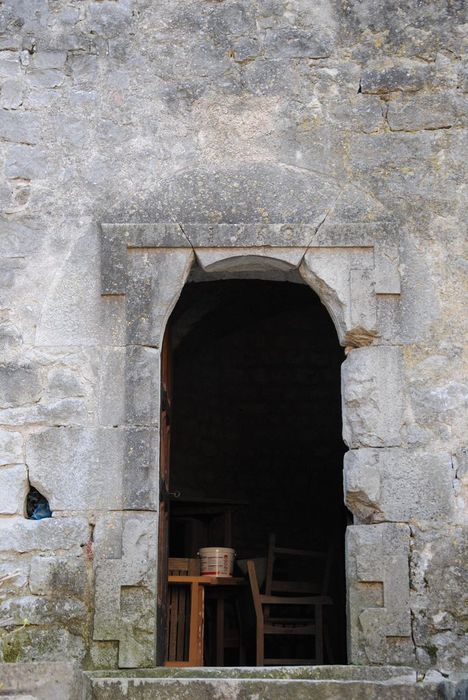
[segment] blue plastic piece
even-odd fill
[[[45,498],[38,502],[31,516],[31,519],[38,520],[51,517],[52,515],[49,505]]]

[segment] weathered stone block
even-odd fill
[[[100,352],[98,387],[98,407],[99,423],[104,426],[111,426],[115,427],[124,425],[125,421],[125,361],[126,353],[125,348],[118,348],[102,348]]]
[[[244,248],[257,247],[304,248],[308,246],[315,232],[315,226],[308,224],[260,224],[228,224],[214,225],[188,222],[183,225],[184,230],[192,245],[196,248]]]
[[[403,405],[403,396],[402,357],[400,348],[389,346],[377,346],[354,349],[342,366],[343,438],[349,447],[373,446],[377,447],[390,446],[397,446],[401,444],[400,430],[402,425]]]
[[[158,487],[159,439],[159,430],[146,427],[132,427],[125,430],[126,444],[126,456],[122,487],[122,500],[124,509],[141,509],[156,510],[158,503]]]
[[[70,662],[46,662],[22,663],[8,663],[1,666],[0,675],[2,682],[2,691],[14,700],[88,700],[91,696],[91,681],[79,668],[78,664]]]
[[[263,163],[248,163],[240,165],[223,164],[219,167],[190,168],[164,180],[154,193],[153,220],[180,221],[185,229],[185,222],[199,222],[211,224],[215,220],[221,223],[235,224],[239,222],[250,223],[268,222],[273,223],[306,223],[318,226],[323,220],[339,193],[339,188],[336,182],[312,172],[267,162]],[[268,187],[259,186],[260,183],[268,183]],[[262,89],[268,89],[263,81]],[[263,74],[259,80],[266,80]],[[195,193],[203,193],[202,197]],[[284,74],[281,78],[284,84]]]
[[[101,294],[124,294],[126,290],[127,274],[127,243],[128,235],[126,231],[122,231],[121,227],[116,228],[111,225],[103,225],[101,228]]]
[[[149,252],[145,250],[141,252],[136,249],[132,249],[128,257],[128,288],[126,297],[127,319],[127,340],[129,344],[161,347],[165,325],[178,298],[189,273],[194,257],[192,250],[180,250],[155,249]]]
[[[156,549],[157,515],[140,513],[114,513],[100,517],[97,522],[94,535],[95,549],[95,603],[94,640],[119,640],[119,666],[123,668],[154,665],[155,651],[156,587]],[[132,599],[137,603],[136,608],[132,605]]]
[[[27,461],[31,483],[48,498],[52,511],[65,510],[119,509],[123,507],[135,509],[152,509],[157,506],[158,429],[133,427],[123,428],[96,428],[64,427],[60,428],[50,428],[30,436],[26,446]]]
[[[86,519],[78,517],[56,518],[48,518],[36,521],[18,517],[5,519],[0,519],[0,552],[7,552],[13,551],[18,553],[29,552],[36,550],[43,551],[51,551],[60,549],[71,550],[81,554],[81,549],[89,540],[90,529]]]
[[[30,436],[26,444],[27,461],[31,483],[48,498],[51,510],[86,510],[96,508],[119,509],[122,503],[122,479],[124,456],[125,435],[122,430],[109,428],[96,429],[90,428],[50,428]]]
[[[5,165],[5,175],[9,178],[36,179],[42,177],[47,174],[47,154],[36,147],[27,146],[19,144],[11,147],[7,154]]]
[[[87,585],[87,576],[86,563],[84,557],[70,557],[56,556],[52,557],[38,556],[31,560],[29,583],[30,590],[32,594],[59,597],[72,597],[83,598],[85,594]]]
[[[380,294],[376,300],[377,306],[376,310],[377,316],[377,331],[383,342],[388,342],[391,344],[399,344],[402,338],[401,305],[401,300],[399,295],[384,295]]]
[[[18,465],[8,466],[0,468],[0,514],[24,514],[26,496],[29,486],[26,466],[19,463]]]
[[[373,280],[373,272],[374,260],[371,248],[331,248],[310,248],[306,254],[300,268],[301,275],[317,293],[333,319],[341,343],[347,331],[356,325],[354,321],[359,320],[364,327],[370,330],[374,328],[376,323],[375,310],[375,298]]]
[[[69,346],[95,346],[97,341],[107,330],[102,324],[101,308],[102,302],[99,286],[99,252],[97,231],[90,229],[89,224],[80,222],[77,231],[70,225],[69,235],[77,237],[69,252],[62,260],[61,266],[56,262],[54,283],[44,301],[40,320],[37,325],[36,343],[40,345],[64,347]]]
[[[325,58],[330,55],[333,45],[333,41],[331,33],[321,30],[316,27],[310,31],[298,27],[290,26],[274,29],[266,33],[265,48],[274,59],[286,57],[291,58]]]
[[[23,85],[21,81],[17,80],[7,80],[1,84],[0,105],[3,109],[16,109],[23,103]]]
[[[122,240],[126,242],[126,246],[131,248],[135,247],[140,248],[152,247],[169,248],[190,248],[191,244],[184,232],[183,228],[180,224],[176,223],[138,224],[133,223],[125,224],[108,224],[104,223],[100,225],[103,233],[103,245],[108,246],[111,242],[118,247]]]
[[[66,77],[62,71],[51,69],[46,69],[44,70],[32,70],[28,75],[30,85],[36,88],[41,89],[55,88],[62,85]]]
[[[102,296],[99,311],[99,338],[102,345],[107,346],[121,346],[125,345],[126,331],[125,304],[125,295]]]
[[[413,615],[413,635],[417,649],[417,658],[420,665],[435,667],[441,670],[455,668],[466,674],[466,627],[465,623],[466,601],[466,566],[468,545],[466,535],[466,523],[454,524],[448,527],[412,527],[411,584],[411,607]]]
[[[40,134],[40,122],[36,116],[29,113],[19,113],[2,110],[0,113],[0,138],[13,142],[29,144],[34,144],[38,142]]]
[[[29,571],[30,567],[29,562],[26,558],[19,558],[16,552],[9,554],[3,553],[0,562],[0,577],[2,580],[2,595],[19,595],[22,590],[24,591],[29,579]]]
[[[288,271],[298,267],[307,248],[274,248],[266,246],[262,248],[258,247],[254,249],[248,248],[220,249],[196,249],[197,260],[201,268],[209,273],[223,274],[238,273],[262,273],[274,271]]]
[[[395,663],[410,663],[414,658],[414,650],[411,638],[411,622],[409,604],[409,527],[401,524],[379,524],[347,527],[346,550],[348,609],[348,642],[349,662],[354,663],[374,663],[378,664]]]
[[[448,128],[454,125],[466,123],[468,111],[468,101],[466,97],[452,93],[440,93],[429,95],[419,95],[415,98],[407,98],[391,101],[388,106],[387,119],[391,130],[396,131],[400,130],[413,131],[421,129],[431,129]]]
[[[387,449],[376,449],[362,448],[346,453],[344,461],[344,484],[346,504],[358,521],[367,522],[396,521],[396,522],[423,521],[446,518],[450,516],[453,506],[452,468],[450,455],[446,454],[421,453],[397,448]]]
[[[39,374],[36,368],[28,364],[23,365],[10,363],[0,365],[0,407],[12,407],[35,402],[41,397],[41,384]]]
[[[48,373],[47,380],[47,396],[56,399],[75,397],[80,397],[85,395],[85,389],[82,381],[77,373],[70,369],[60,368],[54,368]]]
[[[432,74],[432,70],[430,66],[411,62],[405,64],[395,65],[387,68],[366,70],[362,75],[361,82],[361,89],[362,93],[373,93],[382,94],[396,91],[413,92],[422,89],[428,82]]]
[[[125,361],[125,411],[127,423],[131,425],[151,425],[155,426],[159,425],[160,403],[159,389],[160,379],[160,362],[159,351],[153,348],[137,346],[127,346]]]
[[[0,602],[0,614],[3,624],[8,623],[14,626],[21,626],[25,618],[33,626],[44,624],[45,620],[54,625],[66,628],[73,634],[80,633],[86,617],[87,611],[84,602],[71,597],[59,598],[50,598],[28,595],[22,595],[18,597],[9,596],[7,600]]]
[[[64,67],[67,56],[66,51],[47,51],[41,50],[33,55],[33,64],[35,68],[42,69],[60,69]]]
[[[12,431],[0,430],[0,465],[21,463],[24,461],[23,452],[23,439],[21,433]]]
[[[383,235],[378,237],[374,244],[375,274],[375,290],[376,294],[400,294],[401,290],[400,284],[399,265],[399,253],[397,235],[387,237]]]

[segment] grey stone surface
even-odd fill
[[[402,355],[400,347],[380,346],[354,349],[350,354],[342,367],[343,433],[344,440],[349,447],[382,447],[397,446],[401,444],[401,431],[403,418],[404,386],[402,371]]]
[[[5,408],[28,404],[36,402],[41,397],[41,385],[39,373],[35,367],[27,364],[11,364],[0,365],[0,407]]]
[[[412,552],[410,564],[411,590],[411,605],[413,617],[413,635],[416,647],[416,655],[419,665],[423,667],[435,667],[446,673],[453,664],[454,659],[460,659],[460,673],[466,677],[466,671],[463,660],[465,655],[467,637],[460,606],[464,606],[466,583],[466,561],[467,557],[466,524],[462,523],[433,528],[422,526],[414,527],[412,533]],[[447,531],[451,533],[448,538],[444,536]]]
[[[115,427],[125,424],[125,404],[126,400],[125,389],[126,349],[122,347],[105,347],[101,349],[98,373],[99,374],[98,385],[98,407],[99,423],[104,426]]]
[[[210,273],[239,273],[265,272],[277,270],[286,271],[297,268],[301,262],[307,248],[276,248],[267,247],[222,249],[197,248],[196,253],[197,261],[202,269]]]
[[[21,145],[14,145],[9,149],[6,160],[5,167],[5,175],[9,178],[36,179],[44,176],[47,172],[47,156],[45,152],[36,147]]]
[[[454,504],[452,462],[449,454],[430,454],[397,448],[383,449],[362,448],[357,450],[351,450],[345,455],[344,476],[344,487],[346,503],[358,522],[372,522],[393,521],[398,522],[443,520],[451,516]]]
[[[0,665],[0,681],[2,689],[2,694],[15,700],[91,700],[92,694],[90,681],[77,665],[71,662],[63,661],[61,662],[40,662],[24,664],[18,663],[4,664]]]
[[[312,240],[316,227],[310,224],[291,224],[287,222],[283,224],[244,224],[238,225],[228,224],[214,225],[183,222],[183,230],[194,248],[242,248],[257,247],[306,248]]]
[[[361,325],[370,330],[376,326],[375,303],[375,289],[373,277],[374,257],[372,253],[372,248],[362,250],[351,247],[347,248],[325,248],[310,248],[306,254],[300,268],[301,276],[319,295],[334,321],[340,341],[343,342],[346,332],[357,325]]]
[[[155,679],[129,678],[125,679],[97,679],[93,681],[93,692],[96,700],[119,700],[125,698],[132,700],[149,700],[156,696],[163,699],[178,698],[185,700],[208,700],[213,697],[240,700],[253,697],[263,700],[305,700],[311,697],[318,700],[334,700],[338,698],[345,700],[369,700],[377,698],[384,700],[432,700],[436,698],[449,698],[456,688],[455,684],[448,681],[422,683],[382,682],[326,680],[266,679],[212,679],[208,678],[198,679],[169,678]]]
[[[11,464],[15,464],[23,462],[23,439],[21,433],[12,431],[0,430],[0,465]]]
[[[122,481],[122,503],[124,509],[147,510],[154,510],[158,509],[159,477],[157,467],[159,460],[159,429],[147,427],[130,427],[125,432],[125,463]]]
[[[43,556],[35,556],[31,561],[29,579],[29,588],[34,595],[44,595],[56,597],[83,598],[88,584],[88,579],[85,561],[83,557]]]
[[[160,352],[154,348],[128,345],[126,349],[125,366],[125,395],[126,421],[132,425],[141,425],[158,426],[159,422],[160,406],[159,386],[160,382]]]
[[[348,527],[346,536],[347,558],[348,632],[348,645],[349,661],[356,664],[375,663],[386,664],[391,659],[400,663],[410,663],[414,661],[414,647],[411,637],[411,621],[409,601],[410,597],[408,564],[410,537],[410,531],[408,525],[384,523],[377,525],[356,525]]]
[[[13,113],[9,111],[3,110],[0,113],[0,136],[3,140],[15,143],[34,144],[38,142],[40,137],[40,122],[35,115],[28,113]]]
[[[23,98],[23,86],[20,80],[6,80],[1,84],[0,99],[0,106],[5,109],[17,109],[22,104]]]
[[[390,129],[394,131],[402,130],[409,131],[424,129],[432,129],[449,128],[455,125],[466,124],[468,113],[468,102],[466,98],[460,95],[456,95],[440,93],[432,95],[420,96],[417,101],[410,98],[391,101],[388,106],[387,118]]]
[[[94,540],[95,563],[94,640],[119,641],[119,668],[154,666],[156,611],[156,537],[157,519],[155,515],[150,513],[110,513],[99,518],[96,524]]]
[[[48,499],[52,510],[118,509],[122,504],[122,480],[124,457],[125,434],[123,430],[109,428],[95,429],[71,428],[50,428],[30,436],[26,444],[26,458],[29,469],[30,482]]]
[[[104,245],[108,245],[107,241],[112,239],[116,241],[125,240],[128,247],[134,247],[141,248],[150,247],[173,248],[183,248],[192,247],[180,223],[166,224],[168,223],[150,224],[110,224],[102,223],[101,228],[103,233]]]
[[[81,547],[89,541],[90,532],[87,519],[80,517],[48,518],[36,521],[20,517],[5,519],[0,519],[0,552],[15,552],[20,553],[39,551],[70,550],[81,553]]]
[[[361,80],[361,89],[363,93],[374,93],[383,94],[397,91],[408,92],[415,92],[425,87],[430,80],[432,73],[431,67],[423,63],[419,63],[415,61],[409,61],[402,64],[388,67],[376,68],[364,71]]]
[[[19,514],[23,515],[25,507],[26,495],[29,488],[26,465],[17,464],[12,466],[5,466],[0,468],[0,512],[2,515]]]
[[[126,297],[127,311],[127,342],[132,345],[142,345],[154,347],[161,347],[165,325],[176,302],[189,273],[193,260],[193,252],[188,250],[155,250],[140,252],[136,249],[130,255],[128,261],[128,288]]]
[[[127,266],[127,243],[128,235],[126,231],[122,231],[119,226],[116,231],[113,226],[101,226],[101,294],[123,294],[126,290]]]

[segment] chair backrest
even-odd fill
[[[276,544],[276,534],[270,533],[267,556],[267,566],[265,586],[265,595],[271,595],[275,594],[284,595],[298,594],[307,595],[328,595],[332,560],[332,547],[330,546],[326,552],[279,547]]]
[[[253,560],[247,560],[247,569],[251,591],[257,620],[257,623],[263,623],[264,615],[263,610],[256,571],[255,564]]]

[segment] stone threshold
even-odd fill
[[[90,671],[86,674],[92,679],[112,679],[116,678],[151,679],[229,679],[311,680],[352,681],[360,680],[381,682],[392,681],[415,683],[417,679],[417,671],[412,667],[395,666],[317,665],[315,666],[242,667],[161,667],[142,669],[127,669]]]
[[[435,670],[420,674],[414,668],[393,666],[325,666],[283,667],[162,668],[83,671],[76,662],[48,662],[0,664],[0,697],[11,700],[214,700],[321,700],[434,700],[465,700],[468,689],[468,676],[454,674],[448,680]]]

